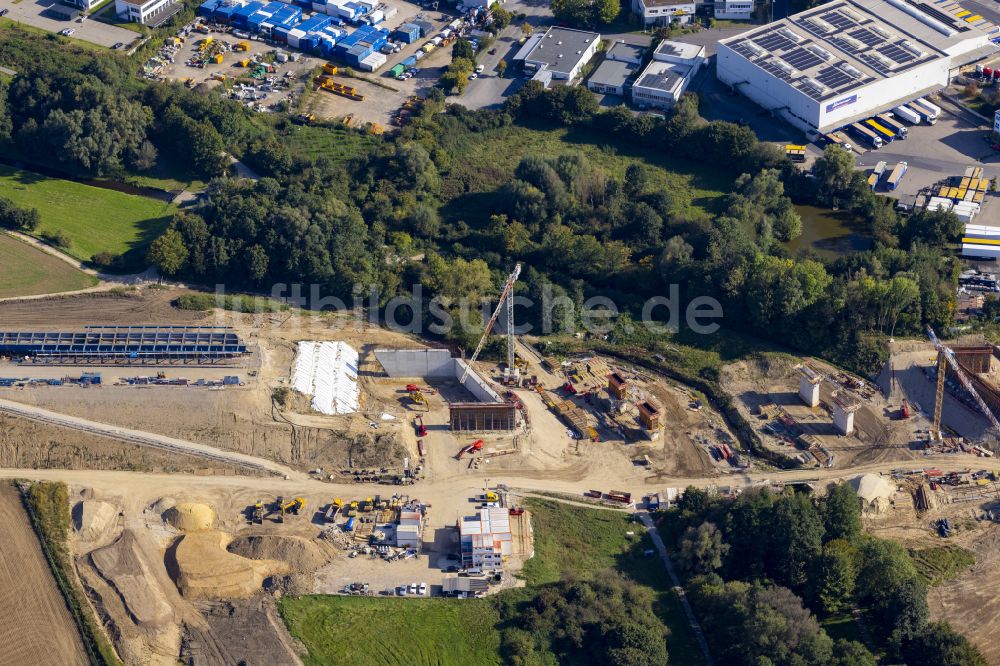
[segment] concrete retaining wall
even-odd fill
[[[460,379],[468,366],[464,360],[452,357],[449,350],[431,349],[401,350],[379,349],[374,352],[377,359],[390,377]],[[499,403],[504,401],[485,379],[474,371],[469,373],[463,386],[473,394],[478,401],[485,403]]]

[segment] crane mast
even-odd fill
[[[1000,434],[1000,424],[992,411],[978,393],[957,361],[954,352],[939,340],[932,328],[928,325],[926,331],[929,338],[934,345],[939,354],[938,361],[938,370],[933,429],[934,434],[939,440],[941,436],[941,420],[945,382],[946,364],[950,366],[966,390],[973,398],[996,432]]]
[[[508,368],[512,373],[514,368],[514,341],[513,332],[514,328],[513,315],[513,300],[510,296],[521,271],[521,264],[517,263],[502,288],[497,306],[488,322],[473,354],[470,358],[466,368],[458,383],[463,384],[482,349],[488,336],[492,330],[505,303],[507,307]]]

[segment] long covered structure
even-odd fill
[[[208,326],[159,326],[155,325],[113,326],[85,326],[82,331],[0,331],[0,354],[37,363],[126,365],[197,364],[227,365],[236,363],[250,353],[247,346],[231,328]]]
[[[934,3],[929,0],[836,0],[718,42],[717,78],[802,130],[826,132],[890,109],[947,86],[951,74],[960,67],[995,54],[1000,31],[993,23],[949,0]]]

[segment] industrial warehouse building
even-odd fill
[[[997,53],[998,27],[957,5],[905,0],[837,0],[718,42],[717,78],[802,130],[829,131],[884,111],[948,85],[950,73],[965,65]]]

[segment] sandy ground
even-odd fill
[[[0,643],[3,647],[2,661],[12,664],[53,663],[82,666],[88,663],[75,624],[68,611],[23,508],[17,490],[9,484],[0,484],[0,530],[4,535],[4,545],[0,552],[0,586],[6,599],[16,604],[0,627]]]

